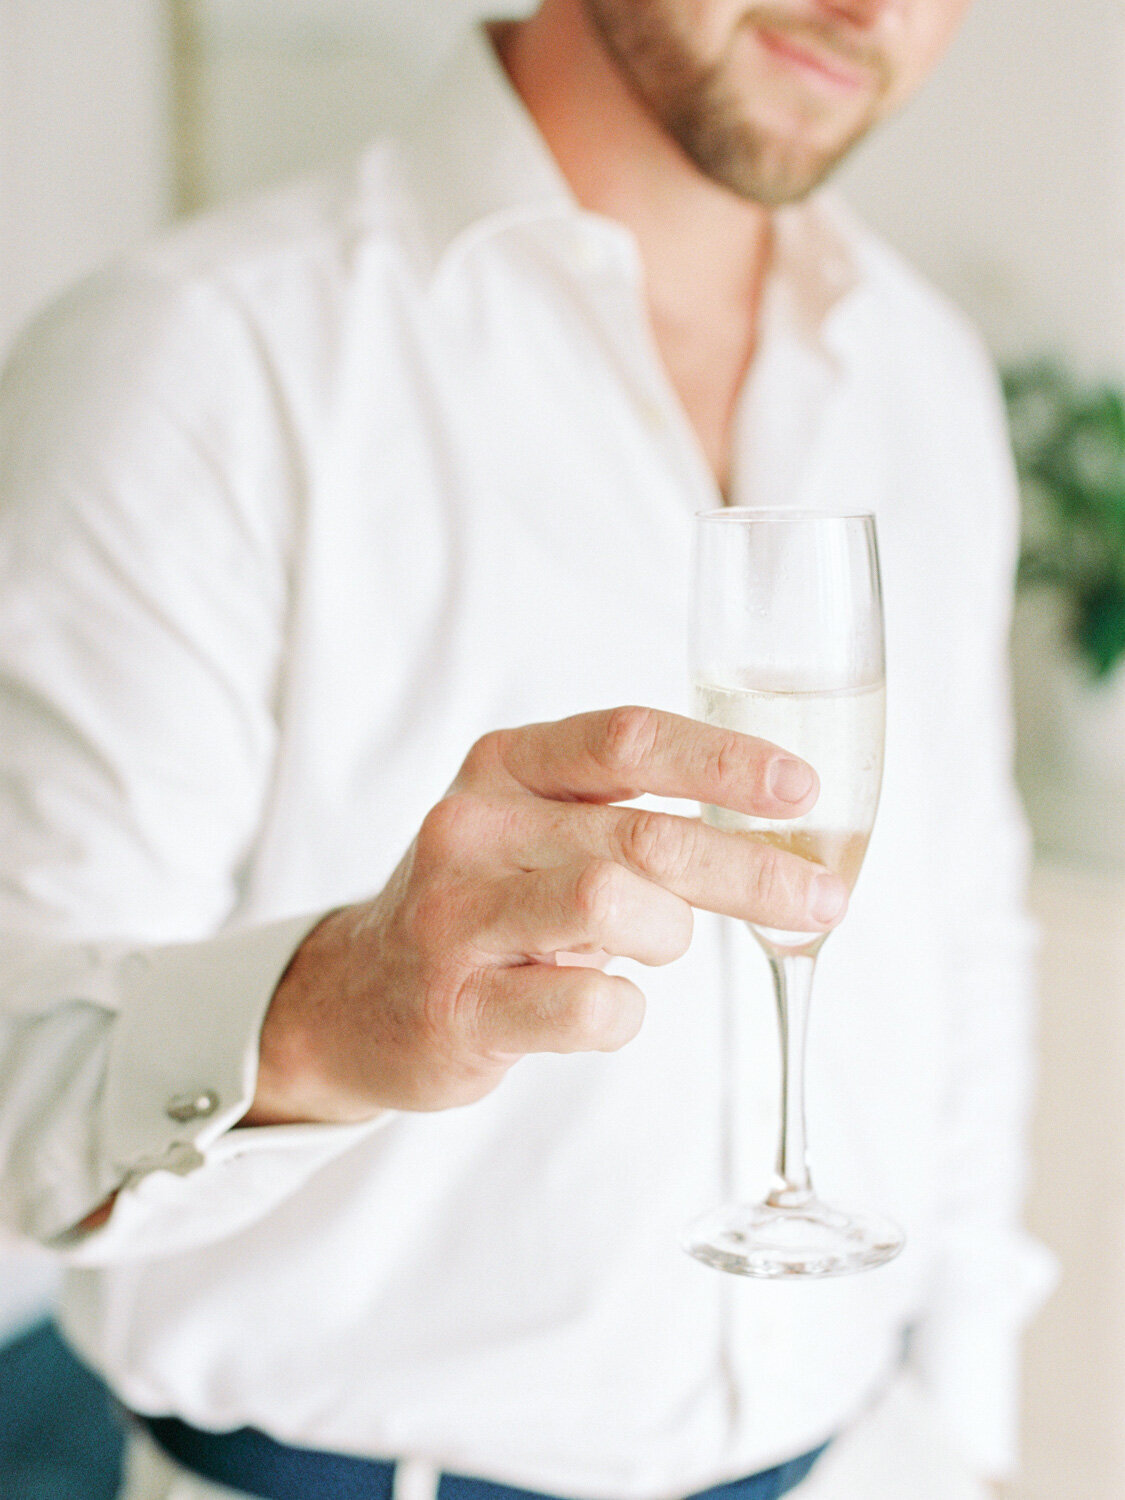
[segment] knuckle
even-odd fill
[[[469,968],[458,975],[457,982],[449,986],[449,991],[444,1000],[442,1022],[447,1033],[463,1044],[471,1046],[480,1046],[487,1033],[489,1015],[488,992],[485,973],[478,969]]]
[[[503,765],[504,731],[496,730],[487,733],[479,738],[471,747],[463,762],[458,778],[458,784],[480,780],[495,775],[497,768]]]
[[[744,783],[747,777],[746,739],[730,732],[718,740],[711,752],[709,771],[714,783],[721,788],[732,788]]]
[[[434,805],[426,815],[419,833],[418,844],[419,853],[425,862],[440,865],[450,863],[475,847],[479,843],[480,811],[476,798],[462,792],[451,792]]]
[[[629,776],[640,770],[652,755],[659,729],[657,716],[652,710],[637,706],[624,706],[611,710],[603,720],[592,748],[595,757],[604,768],[615,774]]]
[[[574,891],[574,902],[579,917],[588,931],[599,932],[612,926],[620,910],[624,895],[625,872],[619,865],[607,860],[595,860],[585,866],[579,874]]]
[[[481,971],[436,961],[420,974],[420,997],[414,1042],[417,1053],[425,1060],[427,1071],[437,1076],[460,1072],[464,1065],[484,1052],[488,1028],[488,1002],[486,977]]]
[[[758,857],[755,865],[753,890],[758,908],[766,914],[774,914],[787,910],[791,900],[790,882],[786,862],[779,851],[764,843],[760,843]]]
[[[633,812],[623,819],[619,827],[619,840],[623,856],[630,865],[642,873],[660,880],[674,880],[682,875],[690,857],[690,850],[685,839],[685,830],[667,814],[642,809]]]

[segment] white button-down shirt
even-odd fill
[[[80,289],[39,322],[13,358],[0,395],[0,747],[0,920],[0,1202],[5,1220],[68,1258],[67,1327],[131,1406],[218,1428],[252,1424],[299,1445],[409,1458],[574,1496],[658,1500],[759,1469],[809,1448],[849,1422],[900,1358],[905,1333],[972,1462],[999,1469],[1011,1460],[1016,1334],[1033,1300],[1039,1260],[1016,1226],[1029,1069],[1028,931],[1019,908],[1026,843],[1007,775],[1004,645],[1014,541],[1013,488],[994,380],[971,332],[883,246],[824,204],[781,214],[761,351],[740,408],[735,486],[738,501],[878,511],[889,619],[889,730],[883,807],[849,917],[821,956],[810,1057],[811,1137],[824,1196],[894,1215],[910,1235],[902,1259],[877,1273],[812,1284],[752,1284],[699,1267],[678,1248],[682,1225],[727,1193],[759,1194],[770,1176],[776,1127],[778,1058],[765,961],[743,930],[702,913],[687,957],[638,977],[650,1001],[642,1036],[618,1056],[529,1057],[478,1105],[352,1127],[234,1128],[253,1096],[258,1026],[279,973],[320,911],[378,890],[481,731],[629,701],[687,711],[686,614],[692,512],[718,503],[714,480],[653,347],[636,245],[621,226],[579,210],[482,39],[471,38],[410,128],[346,167],[254,205],[183,228]],[[117,1188],[113,1219],[85,1236],[72,1227]]]

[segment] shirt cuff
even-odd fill
[[[270,1000],[296,949],[322,916],[317,914],[223,935],[209,941],[139,951],[123,959],[120,1011],[113,1026],[99,1116],[97,1177],[108,1196],[117,1193],[114,1211],[104,1226],[88,1232],[72,1231],[55,1241],[72,1262],[90,1264],[180,1251],[219,1239],[255,1220],[296,1189],[316,1169],[391,1117],[386,1114],[358,1125],[291,1125],[231,1131],[251,1107],[256,1087],[260,1031]]]

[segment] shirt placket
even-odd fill
[[[581,279],[582,290],[609,334],[622,383],[637,417],[689,512],[713,508],[723,504],[722,495],[699,441],[663,363],[650,322],[645,299],[643,272],[637,247],[623,230],[595,221],[590,217],[577,220],[570,226],[568,258]]]

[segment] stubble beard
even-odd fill
[[[823,133],[824,107],[809,99],[804,102],[804,115],[795,107],[795,127],[791,134],[769,129],[750,118],[726,72],[726,56],[712,63],[700,59],[679,26],[673,0],[585,0],[587,12],[604,45],[633,92],[703,174],[745,199],[770,208],[801,200],[823,182],[877,121],[886,70],[878,56],[864,56],[877,80],[868,106],[827,145],[809,145],[808,132]],[[775,16],[768,5],[748,8],[743,25],[760,18],[785,29],[789,17]],[[829,29],[818,26],[819,39],[832,45],[834,39]]]

